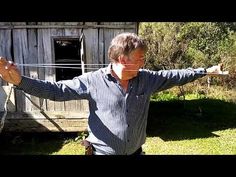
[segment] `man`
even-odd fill
[[[21,76],[19,71],[15,65],[3,58],[0,59],[0,73],[2,78],[6,81],[13,84],[27,93],[35,96],[57,101],[63,101],[81,99],[88,99],[90,114],[88,120],[88,127],[89,135],[86,139],[87,146],[93,148],[93,154],[120,155],[142,154],[142,146],[145,142],[146,136],[146,128],[150,98],[151,94],[157,91],[161,91],[178,85],[182,85],[202,77],[208,73],[217,72],[221,70],[220,66],[214,66],[205,70],[204,68],[192,69],[170,70],[150,71],[145,69],[141,69],[144,65],[144,59],[147,48],[145,42],[134,33],[123,33],[116,36],[111,42],[108,52],[108,56],[110,60],[110,64],[106,68],[102,68],[96,71],[87,73],[69,80],[55,82],[51,82],[29,78],[30,77]]]

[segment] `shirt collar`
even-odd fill
[[[110,63],[107,67],[105,71],[106,76],[109,77],[107,76],[112,76],[112,63]]]
[[[107,66],[106,70],[105,74],[106,72],[106,76],[107,75],[111,74],[112,68],[112,63],[111,63]]]

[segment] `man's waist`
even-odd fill
[[[86,140],[85,141],[84,139],[82,144],[85,146],[85,155],[109,155],[107,154],[113,155],[117,155],[121,153],[116,153],[115,151],[111,152],[108,153],[101,149],[102,148],[98,146],[94,144],[93,144]],[[131,154],[126,154],[129,155],[138,155],[142,154],[143,150],[142,152],[142,147],[139,147],[135,152]],[[104,146],[103,148],[105,148]]]
[[[143,152],[142,147],[141,147],[137,149],[134,153],[128,155],[139,155],[143,154]],[[102,153],[96,150],[97,149],[92,146],[94,145],[91,145],[93,150],[93,154],[96,155],[106,155]],[[114,155],[116,155],[115,153]]]

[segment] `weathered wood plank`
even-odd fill
[[[47,120],[41,119],[36,120],[32,120],[28,119],[29,120],[23,119],[6,119],[5,124],[3,131],[11,132],[47,132],[51,131],[54,132],[72,132],[87,131],[87,118],[83,119],[55,119],[53,123]]]
[[[37,30],[35,29],[28,29],[28,49],[29,51],[28,58],[25,59],[25,63],[30,64],[37,64],[38,62],[38,47],[37,34]],[[38,79],[39,77],[38,72],[38,68],[36,67],[25,67],[25,75],[26,75],[32,78]],[[37,110],[39,109],[32,104],[31,104],[30,100],[26,99],[26,105],[28,105],[27,111],[33,110]],[[31,98],[32,101],[38,105],[40,105],[40,103],[39,98],[31,95],[27,95]]]
[[[72,101],[66,101],[65,104],[65,110],[69,111],[78,110],[78,112],[81,111],[77,109],[77,104],[81,101],[79,100],[74,100]],[[69,28],[65,29],[65,36],[74,36],[79,38],[81,34],[81,29],[70,28],[68,29]],[[71,25],[71,22],[65,22],[65,25]],[[74,25],[79,25],[83,23],[82,22],[78,22],[77,24],[74,23]]]
[[[104,29],[104,35],[103,33],[104,40],[103,38],[104,42],[104,46],[105,58],[105,63],[109,63],[110,62],[108,58],[108,49],[110,45],[111,40],[113,39],[115,35],[119,34],[120,30],[115,32],[113,31],[115,30],[108,29]],[[104,24],[106,25],[110,23],[108,22],[104,22],[100,24],[104,25]],[[114,23],[113,21],[112,25]]]
[[[27,33],[26,29],[14,29],[13,32],[13,44],[14,60],[16,63],[20,63],[23,64],[25,59],[28,57],[28,48],[27,37]],[[25,111],[26,106],[25,103],[26,99],[24,95],[22,95],[22,91],[20,91],[16,90],[16,101],[17,111]],[[25,67],[21,66],[17,68],[19,68],[22,75],[24,75],[24,68]],[[17,22],[17,24],[26,24],[23,22]]]
[[[99,60],[98,43],[98,29],[86,29],[84,30],[85,40],[85,46],[86,64],[97,64],[99,63],[98,58]],[[97,66],[91,66],[88,68],[95,68],[94,70],[88,69],[87,68],[86,72],[97,70],[95,69],[99,67]],[[88,22],[88,24],[93,24],[92,22]]]
[[[37,40],[38,39],[37,43],[39,44],[37,44],[38,48],[38,54],[37,52],[38,58],[38,63],[40,64],[44,64],[44,53],[43,38],[43,31],[42,29],[38,29],[38,36]],[[45,80],[45,68],[38,68],[38,73],[39,79],[44,80]],[[45,99],[41,98],[39,98],[39,103],[40,107],[42,107],[45,111],[46,109],[46,103]]]
[[[121,29],[104,29],[104,46],[105,58],[105,62],[108,63],[109,63],[109,60],[107,54],[108,49],[110,45],[111,40],[117,35],[123,32],[136,32],[136,29],[135,28],[129,29],[123,28],[119,28]],[[118,26],[125,23],[123,22],[102,22],[101,25],[116,25]],[[132,22],[128,22],[126,23],[130,23]],[[132,25],[136,25],[134,24],[136,23],[132,24]]]
[[[50,29],[43,29],[43,36],[42,34],[43,40],[43,49],[44,53],[43,60],[44,58],[44,63],[48,64],[53,63],[52,58],[52,52],[51,37],[51,33]],[[54,81],[55,75],[54,76],[55,72],[56,71],[51,68],[45,68],[45,80],[50,81]],[[50,110],[53,111],[54,109],[54,102],[51,101],[47,99],[46,102],[46,110]],[[45,22],[41,24],[44,24],[46,25],[50,22]]]
[[[11,87],[12,86],[0,86],[0,111],[4,111],[4,106],[7,98],[10,93]],[[13,89],[10,96],[9,101],[7,105],[7,109],[8,111],[12,111],[12,112],[16,111],[15,101],[14,90],[15,89]]]
[[[89,105],[88,100],[79,100],[81,101],[77,101],[76,110],[79,110],[81,112],[79,113],[86,112],[84,113],[89,113]]]
[[[73,111],[44,111],[45,115],[51,119],[55,119],[66,118],[71,119],[78,118],[76,119],[83,118],[87,118],[89,114],[90,113],[86,110],[79,111],[75,110]],[[11,112],[9,111],[7,115],[7,119],[45,119],[46,117],[39,111],[20,112]]]
[[[55,63],[55,53],[54,44],[52,38],[52,37],[57,36],[62,36],[62,38],[65,34],[65,30],[64,29],[60,29],[54,28],[56,29],[52,29],[50,30],[51,40],[51,47],[52,45],[51,56],[52,58],[51,63]],[[49,102],[51,106],[52,105],[54,104],[54,106],[53,107],[55,111],[56,111],[63,110],[61,111],[65,110],[65,103],[63,102],[57,102],[48,100],[48,104]],[[53,74],[53,81],[56,81],[56,69],[54,68],[50,68]],[[63,25],[65,23],[63,22],[51,22],[52,25],[57,24]],[[50,107],[48,107],[47,111],[51,111],[53,109]]]
[[[105,25],[97,25],[92,23],[84,25],[50,25],[50,23],[49,22],[47,26],[45,23],[39,22],[38,25],[0,25],[0,29],[49,29],[54,28],[52,29],[59,28],[63,29],[66,28],[76,28],[93,29],[101,28],[108,29],[131,29],[135,28],[135,25],[124,25],[124,22],[121,23],[121,25],[109,25],[111,24]],[[44,24],[46,25],[43,25]]]
[[[0,30],[0,56],[2,56],[6,58],[11,60],[12,59],[11,50],[11,30]]]
[[[137,23],[131,22],[105,22],[101,23],[93,22],[69,22],[32,22],[27,25],[23,22],[13,22],[5,25],[0,21],[0,53],[8,53],[9,57],[13,59],[18,63],[54,63],[55,61],[53,44],[52,43],[52,36],[59,36],[80,37],[81,28],[84,28],[85,40],[85,54],[86,58],[85,63],[92,64],[100,64],[109,63],[107,56],[107,52],[111,39],[116,35],[124,31],[137,32]],[[80,100],[64,102],[55,102],[38,98],[31,96],[32,100],[42,106],[43,109],[46,110],[46,116],[40,113],[37,108],[27,101],[25,97],[20,92],[22,91],[16,91],[18,101],[17,104],[18,108],[16,113],[12,108],[7,116],[7,121],[14,121],[18,124],[14,126],[9,130],[17,129],[20,131],[58,131],[62,130],[69,131],[78,131],[79,127],[76,123],[68,122],[61,123],[61,121],[71,119],[76,120],[87,119],[89,111],[87,100]],[[27,68],[19,67],[22,74],[27,75],[34,78],[38,78],[44,80],[55,81],[55,69],[49,68]],[[11,56],[11,46],[13,49],[14,56]],[[20,126],[27,122],[28,126],[26,127]],[[35,122],[37,124],[42,126],[35,126]],[[7,29],[7,25],[11,27]],[[21,111],[26,111],[25,113]],[[57,128],[61,126],[62,128]]]
[[[82,26],[83,22],[66,22],[64,23],[65,27],[65,36],[72,36],[79,37],[80,35],[81,29],[83,28],[70,28],[66,27],[67,25],[74,26],[78,26],[76,25]]]
[[[105,51],[104,44],[104,29],[99,29],[98,34],[99,32],[98,37],[98,45],[99,59],[98,58],[99,62],[99,63],[104,64],[108,63],[107,61],[106,63],[105,56],[106,54],[107,56],[107,51]]]
[[[2,56],[8,59],[8,60],[12,60],[11,49],[11,30],[0,30],[0,56]],[[1,79],[0,80],[0,86],[5,85],[7,85],[7,83]]]
[[[30,111],[32,112],[20,112],[22,113],[16,112],[8,112],[7,117],[5,121],[4,131],[11,131],[32,132],[36,132],[55,131],[59,132],[64,131],[69,131],[67,132],[76,131],[85,131],[87,127],[87,121],[88,113],[86,112],[80,112],[82,113],[74,112],[63,112],[65,111],[51,112],[45,111],[45,114],[49,117],[45,119],[45,117],[39,112],[34,111],[34,112]]]

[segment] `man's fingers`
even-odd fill
[[[1,57],[0,58],[0,66],[2,66],[7,65],[7,66],[11,65],[15,65],[13,61],[7,61],[5,58]]]
[[[1,57],[0,58],[0,72],[5,72],[3,71],[7,68],[4,67],[7,65],[7,60],[5,58]]]
[[[6,70],[2,71],[0,69],[0,77],[4,79],[5,80],[6,76],[7,78],[8,72]]]
[[[11,61],[8,61],[5,66],[5,69],[9,70],[14,69],[15,69],[16,65]]]
[[[5,65],[7,62],[5,58],[0,56],[0,65]]]
[[[1,78],[6,79],[8,79],[13,72],[11,71],[16,70],[16,65],[11,61],[7,61],[4,57],[0,57],[0,74]]]

